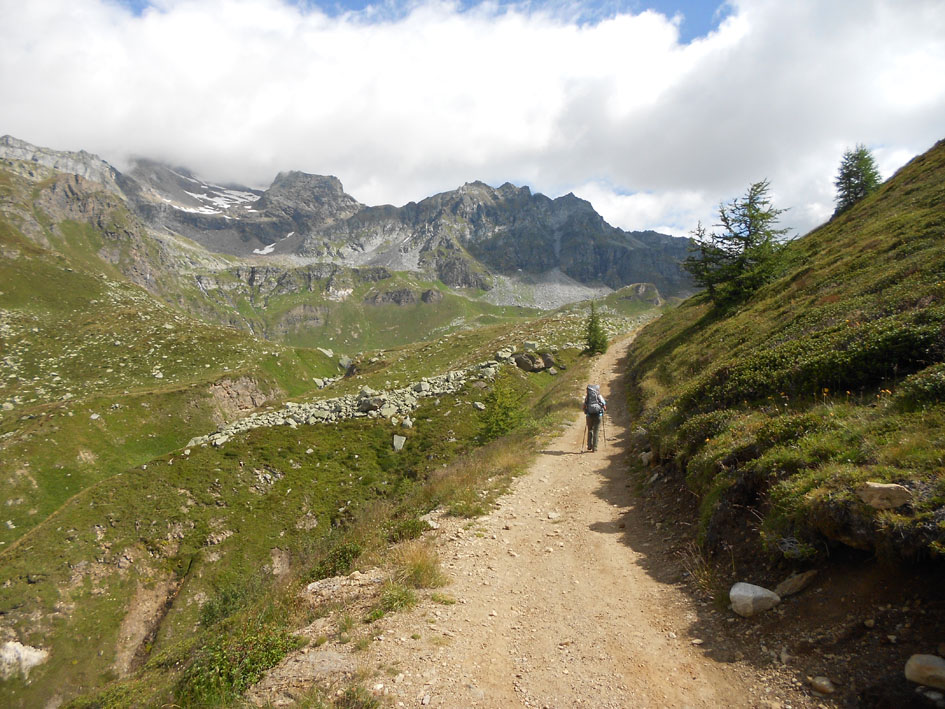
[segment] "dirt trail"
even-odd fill
[[[453,606],[426,601],[410,612],[393,614],[376,625],[383,636],[357,657],[369,676],[366,687],[389,697],[392,706],[471,707],[773,707],[806,705],[810,698],[787,694],[742,663],[720,663],[710,658],[714,638],[695,638],[689,631],[696,625],[698,606],[678,588],[658,581],[670,572],[653,567],[661,562],[647,551],[659,547],[663,533],[636,508],[627,476],[625,447],[630,424],[625,404],[622,362],[629,340],[623,340],[595,364],[592,381],[599,382],[609,404],[605,444],[597,453],[580,453],[585,421],[581,415],[542,451],[527,475],[520,477],[492,513],[470,525],[468,521],[442,517],[434,543],[453,582],[443,591],[459,601]]]

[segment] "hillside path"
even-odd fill
[[[679,577],[679,570],[659,569],[659,555],[647,553],[661,544],[662,532],[637,509],[626,471],[627,438],[631,428],[622,378],[629,339],[624,339],[594,364],[592,377],[608,400],[605,445],[596,453],[580,453],[585,424],[576,394],[574,422],[547,446],[491,514],[473,522],[443,517],[434,543],[452,583],[441,591],[457,599],[455,606],[425,601],[410,612],[393,614],[376,625],[384,636],[359,655],[369,689],[388,696],[391,706],[472,707],[780,707],[779,690],[746,664],[718,662],[710,658],[714,638],[696,638],[689,633],[697,618],[698,605],[680,589],[656,578]],[[806,697],[794,695],[786,706],[804,706]]]

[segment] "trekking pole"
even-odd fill
[[[585,426],[584,433],[582,438],[581,447],[581,453],[583,453],[587,438],[587,424],[585,421]]]
[[[604,445],[606,446],[606,434],[605,413],[602,412],[601,419],[601,425]]]

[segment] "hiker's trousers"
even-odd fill
[[[598,437],[602,419],[602,414],[586,414],[587,430],[587,446],[588,450],[596,450],[598,443]]]

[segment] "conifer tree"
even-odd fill
[[[500,437],[510,432],[522,424],[525,419],[525,411],[522,401],[522,395],[515,384],[511,374],[503,372],[496,377],[485,401],[485,408],[480,417],[479,436],[484,443]]]
[[[595,306],[594,302],[592,302],[586,328],[586,351],[590,354],[598,353],[602,354],[606,352],[608,347],[608,341]]]
[[[871,152],[863,144],[857,144],[854,149],[846,151],[843,155],[835,182],[837,190],[835,216],[845,211],[878,188],[881,183],[881,177]]]
[[[710,298],[718,305],[738,301],[749,295],[771,278],[781,245],[778,239],[789,230],[774,228],[781,215],[786,210],[775,208],[768,196],[770,185],[766,179],[751,185],[743,198],[737,198],[728,204],[719,204],[719,230],[707,233],[701,222],[690,238],[690,254],[682,264],[699,286],[706,288]]]

